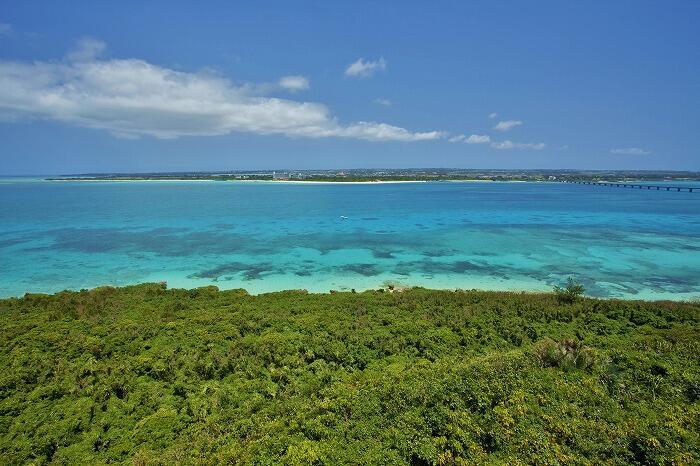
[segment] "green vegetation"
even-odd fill
[[[0,464],[89,464],[115,462],[134,464],[415,464],[698,464],[700,460],[700,303],[597,300],[581,297],[564,304],[553,294],[412,290],[317,295],[292,291],[253,296],[239,290],[221,292],[213,287],[190,290],[168,290],[157,283],[0,300]]]
[[[575,302],[577,298],[583,294],[585,290],[583,286],[575,281],[571,276],[567,280],[567,284],[563,287],[558,286],[554,286],[553,290],[556,296],[560,303],[571,303]]]

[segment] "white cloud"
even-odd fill
[[[278,81],[278,85],[282,88],[292,92],[310,89],[310,85],[309,81],[306,77],[298,75],[291,75],[289,76],[284,76]]]
[[[14,35],[14,31],[11,25],[7,23],[0,23],[0,36],[7,36],[9,37]]]
[[[519,126],[523,124],[523,122],[519,120],[506,120],[504,121],[499,121],[493,128],[494,130],[501,131],[507,131],[515,127]]]
[[[415,133],[410,132],[403,128],[398,127],[382,123],[368,122],[358,122],[342,128],[338,128],[328,135],[378,141],[411,141],[432,140],[445,137],[446,133],[438,131]]]
[[[239,86],[222,77],[209,74],[177,71],[136,59],[86,59],[104,50],[104,46],[84,42],[76,49],[82,52],[65,62],[18,62],[0,61],[0,114],[6,119],[31,118],[57,121],[77,126],[106,130],[119,137],[135,138],[143,136],[162,138],[190,136],[221,135],[236,132],[285,135],[291,137],[339,137],[378,141],[418,141],[442,138],[445,134],[438,131],[414,132],[384,123],[368,122],[341,124],[323,104],[262,96],[255,92],[255,86]]]
[[[466,138],[464,142],[470,144],[478,144],[487,143],[491,140],[489,136],[487,135],[479,135],[473,134]]]
[[[487,143],[491,141],[490,137],[487,135],[481,135],[473,134],[469,136],[463,135],[454,136],[448,140],[451,142],[463,142],[469,144],[480,144]]]
[[[634,147],[624,148],[611,149],[611,154],[634,155],[648,155],[652,153],[652,151]]]
[[[365,78],[370,77],[377,71],[382,71],[386,69],[386,62],[382,56],[376,61],[366,61],[362,58],[360,58],[356,61],[348,66],[345,71],[345,75],[351,77]]]
[[[490,147],[501,150],[518,149],[543,150],[546,146],[546,143],[518,143],[507,140],[500,142],[492,142]]]
[[[78,43],[67,55],[67,58],[71,61],[80,62],[91,61],[102,55],[102,54],[106,48],[106,44],[99,40],[92,38],[83,38]]]
[[[488,115],[489,119],[495,119],[498,115],[497,113],[493,112]]]
[[[374,100],[374,103],[384,106],[392,106],[392,101],[387,99],[382,98],[378,98]]]

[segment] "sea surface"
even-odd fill
[[[570,276],[583,283],[590,296],[656,299],[700,299],[700,193],[655,191],[556,183],[466,182],[351,184],[197,181],[90,182],[48,181],[25,178],[0,178],[0,296],[20,296],[27,292],[44,292],[166,280],[169,287],[195,287],[213,284],[223,289],[244,288],[253,293],[300,288],[316,291],[376,288],[390,284],[454,289],[549,290]]]

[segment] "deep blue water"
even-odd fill
[[[0,296],[18,296],[28,292],[43,292],[166,280],[171,287],[190,287],[215,284],[221,288],[246,288],[252,293],[301,287],[314,291],[375,288],[389,282],[438,288],[546,290],[574,275],[593,296],[689,299],[700,297],[700,194],[547,183],[497,183],[301,184],[260,182],[58,182],[23,179],[1,179],[0,184]]]

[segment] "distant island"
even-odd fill
[[[700,181],[700,172],[684,171],[662,171],[558,170],[507,170],[451,169],[359,169],[337,170],[292,170],[197,172],[133,173],[104,173],[67,175],[46,178],[52,181],[190,181],[200,180],[221,181],[293,181],[351,183],[394,182],[479,181],[570,182],[613,182]]]

